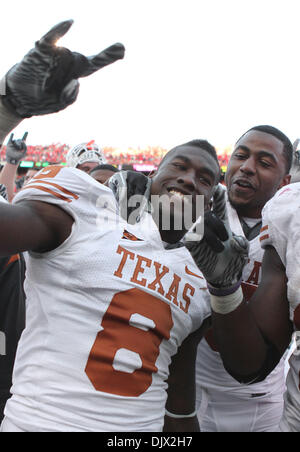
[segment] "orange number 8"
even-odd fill
[[[113,298],[102,320],[101,325],[103,329],[99,332],[90,353],[85,370],[86,374],[96,390],[112,394],[130,397],[137,397],[144,393],[150,386],[152,382],[152,374],[158,372],[155,363],[159,354],[159,347],[162,341],[170,338],[170,331],[173,325],[170,305],[161,300],[138,289],[131,289],[124,292],[117,293]],[[121,349],[125,349],[138,354],[141,361],[141,367],[130,373],[115,369],[113,365],[116,354]],[[151,320],[154,328],[143,329],[129,323],[134,313]]]

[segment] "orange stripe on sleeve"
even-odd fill
[[[67,202],[72,202],[72,199],[66,197],[46,187],[42,186],[34,185],[35,186],[30,186],[26,185],[22,190],[31,189],[36,189],[49,193],[54,196]]]
[[[50,185],[56,188],[61,191],[67,195],[71,196],[75,199],[77,199],[80,197],[61,186],[55,183],[42,180],[33,180],[26,186],[31,186],[33,189],[35,186],[35,184],[43,184]]]
[[[267,234],[265,235],[260,237],[260,241],[262,242],[264,240],[269,238],[269,235]]]
[[[268,228],[268,225],[265,225],[265,226],[261,228],[260,232],[264,232],[264,231],[268,230],[269,226]]]

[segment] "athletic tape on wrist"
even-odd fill
[[[196,416],[197,412],[196,410],[193,412],[189,414],[185,415],[176,414],[172,413],[165,409],[165,414],[170,417],[173,418],[177,419],[184,418],[190,418]]]
[[[228,314],[235,310],[242,302],[244,297],[243,296],[242,288],[240,286],[237,291],[232,294],[225,296],[216,296],[211,294],[210,299],[211,297],[211,306],[213,311],[219,314],[224,314],[222,315]]]

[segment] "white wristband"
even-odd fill
[[[210,295],[211,299],[211,306],[213,311],[217,313],[225,315],[230,313],[233,311],[242,303],[243,299],[243,294],[242,289],[240,286],[235,293],[225,296],[219,297],[221,296]]]
[[[193,412],[189,414],[184,415],[176,414],[172,413],[165,409],[165,414],[170,417],[173,418],[177,419],[184,418],[190,418],[196,416],[197,412],[196,410]]]

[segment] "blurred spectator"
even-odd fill
[[[19,166],[17,170],[17,172],[15,182],[15,191],[17,192],[22,188],[28,169],[23,167]]]
[[[34,168],[29,168],[26,173],[24,177],[23,184],[24,187],[41,169],[37,167],[32,167]]]
[[[16,181],[19,165],[20,162],[26,157],[27,149],[26,140],[29,132],[25,132],[22,139],[14,139],[14,134],[12,133],[6,146],[5,147],[5,163],[1,171],[0,178],[0,183],[6,187],[7,195],[7,201],[12,202],[16,188]]]

